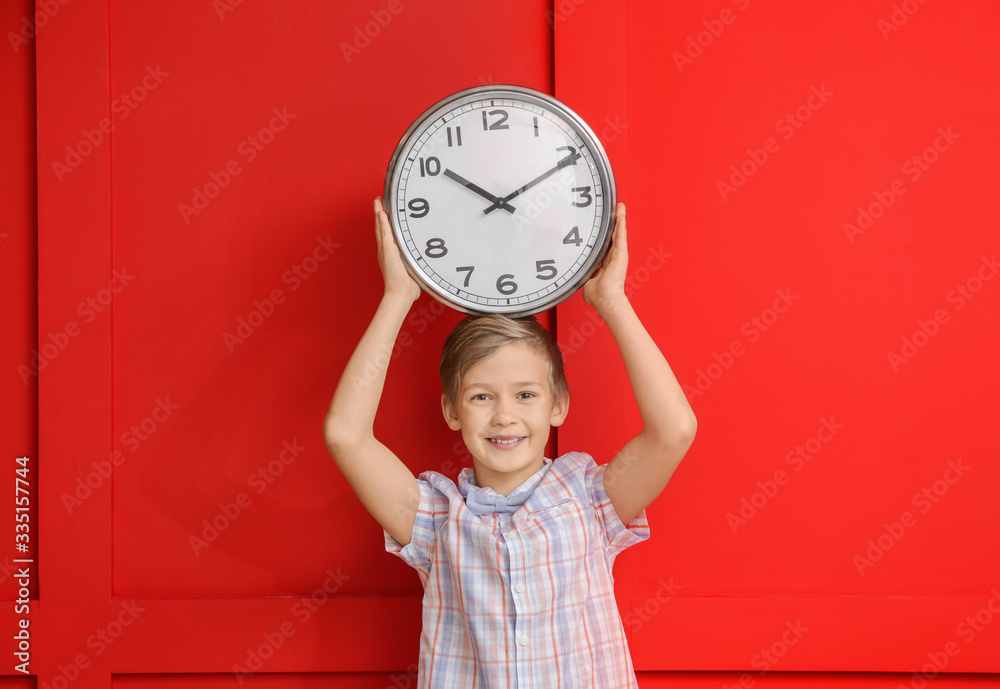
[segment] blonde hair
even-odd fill
[[[445,396],[453,406],[457,400],[463,376],[477,363],[507,344],[518,341],[523,342],[545,358],[549,374],[549,382],[555,397],[569,396],[569,390],[565,375],[561,351],[550,334],[534,316],[515,320],[497,313],[481,317],[467,317],[459,322],[445,340],[439,370]]]

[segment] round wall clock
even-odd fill
[[[429,108],[404,134],[391,159],[385,185],[384,202],[409,271],[424,289],[451,307],[470,314],[500,313],[513,317],[529,315],[551,307],[573,294],[598,267],[609,246],[616,202],[615,185],[610,163],[597,137],[581,118],[553,97],[524,87],[491,85],[460,91]]]

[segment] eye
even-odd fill
[[[530,399],[538,396],[535,393],[526,391],[521,393],[517,396],[520,399]]]
[[[471,399],[474,401],[485,401],[489,399],[488,395],[487,395],[483,393],[479,393],[481,394],[474,395]]]

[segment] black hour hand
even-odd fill
[[[516,210],[514,207],[509,205],[506,200],[501,199],[460,175],[446,168],[443,174],[453,180],[461,184],[481,196],[492,202],[491,208],[502,208],[512,213]]]

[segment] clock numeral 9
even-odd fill
[[[440,258],[444,256],[449,252],[445,245],[445,241],[441,238],[430,238],[426,244],[425,255],[430,258]]]
[[[571,204],[578,207],[586,207],[592,204],[593,199],[591,193],[591,187],[587,186],[588,187],[582,187],[572,188],[572,192],[578,192],[581,196],[582,202],[577,202],[575,201]]]
[[[542,260],[536,261],[536,271],[539,271],[535,278],[546,280],[551,280],[559,273],[555,267],[555,262],[554,258],[549,260]]]
[[[484,131],[491,130],[509,129],[509,125],[504,124],[508,118],[508,114],[505,110],[493,110],[488,113],[484,110],[482,114]],[[499,119],[493,122],[489,122],[487,115],[491,117],[495,116],[499,116]]]
[[[515,293],[519,287],[513,280],[514,274],[503,274],[498,279],[496,285],[498,291],[502,294],[509,295]]]
[[[427,200],[423,198],[414,198],[408,203],[408,207],[411,212],[409,217],[417,218],[421,218],[427,215],[429,211],[429,204]]]
[[[438,157],[431,157],[425,158],[420,158],[419,161],[421,178],[428,175],[435,176],[439,174],[441,170],[441,165]]]
[[[578,247],[583,241],[579,234],[579,230],[578,226],[574,226],[571,230],[562,241],[563,244],[572,244]]]

